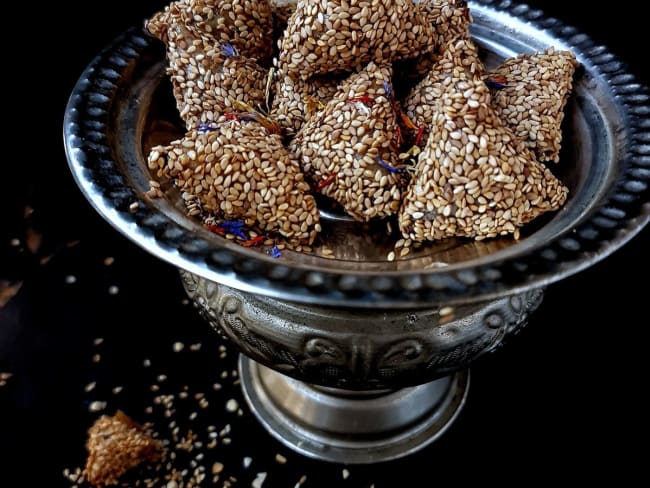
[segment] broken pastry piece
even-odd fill
[[[532,149],[540,160],[558,162],[562,139],[561,125],[564,118],[564,110],[573,86],[573,76],[578,63],[573,53],[566,51],[557,51],[551,48],[544,52],[524,55],[509,59],[503,64],[488,74],[487,82],[492,89],[493,102],[499,116],[513,131],[516,137],[526,142],[527,146]]]
[[[204,212],[228,221],[238,221],[250,228],[266,232],[277,232],[292,243],[312,243],[320,228],[318,209],[298,164],[290,159],[279,134],[271,132],[255,120],[259,116],[254,112],[240,113],[236,115],[237,120],[221,119],[216,123],[188,132],[184,138],[173,142],[168,146],[154,147],[148,157],[148,166],[157,176],[171,178],[180,191],[197,198]]]
[[[293,137],[307,120],[316,112],[323,109],[336,92],[341,81],[341,77],[333,76],[319,76],[304,80],[289,75],[281,67],[277,73],[278,77],[271,111],[271,115],[282,127],[289,138]]]
[[[474,41],[467,37],[459,37],[449,44],[439,59],[433,66],[425,78],[412,89],[402,105],[403,111],[414,125],[422,129],[419,137],[422,146],[426,142],[431,130],[431,123],[435,116],[440,113],[441,96],[447,88],[447,84],[452,80],[470,79],[475,80],[482,79],[484,75],[484,67],[479,58],[478,49]],[[408,135],[408,131],[403,132]]]
[[[386,217],[398,211],[406,169],[399,159],[396,148],[398,131],[397,118],[392,102],[391,69],[389,64],[381,66],[371,62],[365,69],[350,76],[341,86],[333,98],[322,111],[311,117],[289,145],[290,156],[300,163],[314,190],[336,200],[348,214],[360,221]]]
[[[378,63],[411,58],[434,49],[434,38],[431,24],[425,21],[419,6],[410,0],[377,0],[372,4],[363,0],[319,0],[299,2],[293,15],[289,18],[288,25],[280,45],[279,60],[293,76],[305,79],[317,74],[349,72],[362,67],[372,60]]]
[[[503,124],[491,105],[489,89],[485,83],[470,76],[458,79],[450,77],[444,81],[439,110],[432,122],[431,135],[419,157],[414,176],[409,185],[399,216],[399,226],[404,237],[416,241],[430,241],[455,236],[474,238],[478,240],[510,234],[518,236],[520,227],[547,211],[557,210],[565,202],[568,191],[547,167],[536,160],[534,154]]]
[[[257,59],[261,63],[269,63],[273,49],[273,16],[268,0],[179,0],[173,2],[147,22],[146,27],[149,32],[167,44],[179,35],[179,30],[188,31],[192,38],[204,39],[210,45],[231,44],[245,57]]]
[[[128,471],[145,462],[157,462],[163,453],[163,446],[161,442],[153,437],[143,426],[134,421],[121,411],[117,411],[113,416],[103,415],[89,428],[86,446],[88,453],[88,457],[83,473],[86,480],[93,486],[117,485],[119,479]]]

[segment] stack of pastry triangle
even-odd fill
[[[417,241],[435,240],[453,236],[460,236],[481,239],[510,234],[518,236],[518,228],[545,212],[558,209],[566,200],[567,190],[548,168],[539,162],[523,142],[518,142],[511,130],[504,125],[492,107],[488,86],[464,69],[458,69],[442,80],[438,108],[431,121],[431,132],[424,149],[419,156],[415,175],[409,185],[399,216],[399,225],[404,237]]]
[[[360,221],[367,221],[376,217],[381,218],[396,213],[399,207],[405,168],[401,167],[396,147],[397,118],[391,96],[391,68],[389,64],[379,66],[371,62],[365,69],[350,76],[342,85],[324,109],[309,119],[289,145],[290,153],[302,166],[314,189],[340,203],[349,215]]]

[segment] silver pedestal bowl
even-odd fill
[[[334,252],[333,258],[320,255],[318,246],[310,255],[286,250],[280,258],[239,246],[207,230],[186,215],[179,193],[169,184],[163,186],[165,198],[146,198],[150,178],[144,156],[152,145],[169,141],[180,134],[166,75],[163,46],[138,29],[127,31],[96,57],[81,77],[69,100],[64,123],[65,145],[72,173],[89,201],[116,229],[156,256],[178,267],[187,293],[207,321],[241,350],[240,370],[243,390],[251,409],[270,432],[287,445],[309,457],[349,463],[368,463],[404,456],[430,443],[446,430],[464,404],[469,381],[468,366],[480,355],[494,350],[521,327],[542,300],[544,288],[599,261],[630,240],[650,220],[650,95],[605,47],[594,45],[587,36],[524,5],[486,0],[470,3],[474,20],[472,34],[483,50],[487,66],[518,53],[542,50],[550,46],[573,50],[581,64],[565,120],[562,162],[553,169],[572,192],[565,208],[526,227],[520,240],[500,239],[479,242],[451,239],[423,247],[400,260],[385,259],[398,237],[386,234],[384,225],[360,224],[323,212],[322,244]]]

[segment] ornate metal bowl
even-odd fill
[[[249,357],[283,375],[256,363],[242,362],[242,381],[250,404],[270,431],[293,448],[312,456],[350,462],[368,462],[400,456],[420,447],[442,433],[462,405],[467,384],[466,367],[478,356],[497,347],[506,336],[520,327],[542,299],[543,288],[606,257],[633,237],[650,219],[649,191],[650,177],[650,108],[648,92],[605,47],[594,45],[589,37],[526,6],[505,0],[469,2],[474,19],[472,34],[483,49],[488,66],[517,53],[542,50],[550,46],[573,51],[581,64],[564,126],[564,150],[556,172],[571,191],[564,209],[525,228],[519,241],[506,238],[480,242],[449,239],[390,262],[386,258],[394,242],[382,226],[355,223],[323,213],[323,243],[334,252],[334,258],[286,251],[279,260],[256,250],[244,248],[210,232],[186,215],[180,197],[172,186],[164,187],[165,199],[146,199],[150,178],[144,156],[152,145],[169,141],[179,134],[171,88],[165,78],[164,48],[137,28],[126,32],[96,57],[81,77],[69,100],[64,123],[65,145],[71,169],[83,193],[101,215],[135,243],[180,269],[187,292],[212,325],[236,344]],[[380,389],[420,385],[397,395]],[[363,421],[370,411],[378,419],[371,430]],[[347,392],[302,384],[284,375],[316,385],[338,388]],[[375,390],[351,398],[349,391]]]

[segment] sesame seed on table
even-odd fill
[[[34,17],[49,53],[58,53],[56,76],[48,76],[48,97],[29,97],[18,114],[27,118],[11,147],[32,148],[38,135],[38,151],[19,163],[6,157],[0,195],[0,386],[0,486],[9,486],[18,479],[27,486],[70,487],[75,484],[63,475],[83,466],[87,431],[95,419],[120,409],[140,423],[153,422],[157,436],[178,437],[176,471],[163,486],[179,488],[183,469],[190,475],[202,465],[207,487],[219,475],[218,486],[277,488],[314,487],[391,488],[469,482],[529,483],[531,476],[592,482],[614,475],[621,484],[630,484],[646,471],[631,440],[645,423],[645,416],[625,394],[644,384],[645,343],[638,339],[646,318],[645,287],[635,285],[636,270],[647,276],[650,230],[645,230],[621,250],[587,270],[550,287],[539,310],[531,316],[529,326],[499,353],[482,358],[474,367],[470,400],[456,423],[439,441],[407,459],[372,466],[347,466],[318,462],[295,454],[270,437],[245,406],[235,374],[237,351],[214,333],[187,302],[176,269],[149,255],[114,231],[84,200],[71,178],[60,142],[61,114],[74,83],[85,66],[116,35],[163,8],[166,1],[134,2],[115,0],[98,15],[87,6],[68,3],[44,6],[45,12]],[[528,4],[581,29],[622,57],[645,84],[650,81],[644,36],[647,18],[629,13],[637,6],[628,1],[602,15],[585,14],[583,2],[528,0]],[[42,64],[32,62],[29,79],[43,80]],[[103,411],[90,412],[92,402],[107,402]],[[616,25],[624,25],[629,35],[618,35]],[[48,9],[56,9],[57,23]],[[186,346],[176,353],[175,343]],[[33,130],[35,113],[39,130]],[[120,293],[108,293],[114,285]]]

